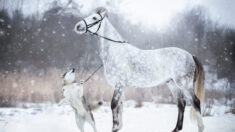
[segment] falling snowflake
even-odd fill
[[[0,23],[1,21],[3,24],[4,20],[5,19],[0,19]]]
[[[14,88],[18,87],[18,84],[15,82],[12,83],[12,88]]]
[[[34,86],[35,82],[35,80],[32,80],[30,81],[32,86]]]
[[[3,36],[4,35],[4,31],[2,30],[0,30],[0,36]]]

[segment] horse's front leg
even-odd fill
[[[115,88],[114,94],[111,102],[111,106],[113,118],[113,125],[112,132],[118,132],[118,130],[120,130],[122,126],[122,101],[121,99],[123,88],[121,85],[116,85]]]

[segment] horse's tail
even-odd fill
[[[199,61],[194,55],[193,58],[195,62],[196,66],[195,71],[193,83],[194,89],[194,93],[195,91],[196,97],[200,100],[200,104],[202,104],[204,99],[204,83],[205,75],[204,70],[202,65]],[[195,108],[194,110],[192,106],[190,112],[191,119],[195,120],[197,115],[196,114]]]

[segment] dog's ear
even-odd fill
[[[66,71],[64,74],[61,74],[61,78],[64,78],[67,73]]]
[[[72,72],[75,72],[75,68],[72,68]]]

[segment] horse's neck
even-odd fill
[[[124,39],[121,36],[112,25],[107,18],[104,18],[104,19],[99,31],[98,32],[99,35],[115,40],[121,41]],[[104,39],[105,38],[100,38],[100,58],[101,56],[102,60],[105,60],[109,54],[108,53],[110,47],[115,44],[121,44],[119,43],[114,42]]]

